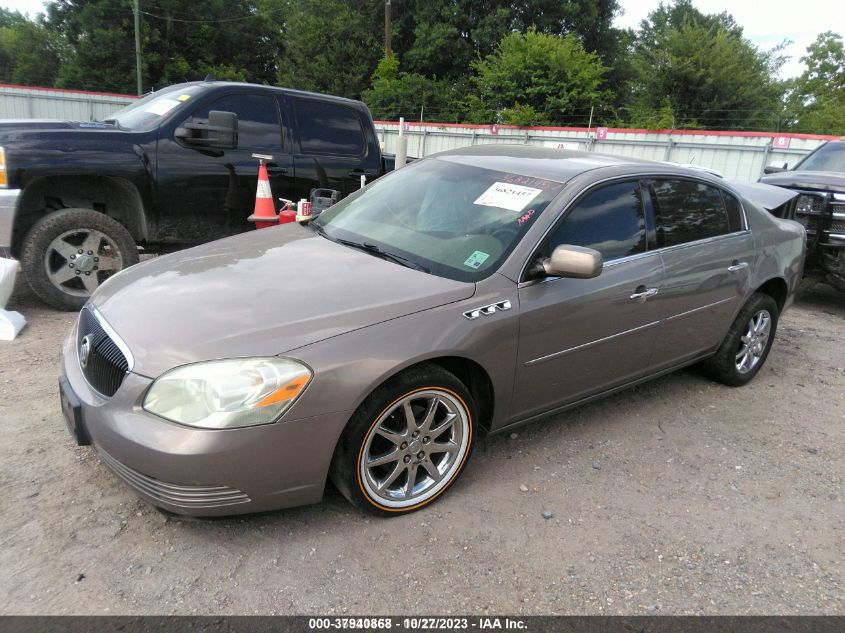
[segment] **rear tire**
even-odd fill
[[[435,365],[424,365],[396,376],[374,391],[352,416],[339,441],[330,471],[330,476],[335,485],[350,502],[357,507],[382,516],[394,516],[409,513],[431,504],[456,482],[471,454],[477,434],[477,409],[469,390],[453,374]]]
[[[714,356],[702,363],[703,370],[711,378],[729,386],[741,386],[748,383],[759,371],[767,358],[775,336],[779,314],[778,305],[771,296],[759,292],[753,294],[737,316],[722,344]]]
[[[112,275],[139,262],[138,249],[132,236],[120,223],[103,213],[88,209],[63,209],[48,214],[33,225],[24,238],[21,256],[21,265],[25,276],[34,293],[45,303],[61,310],[79,310],[97,287]]]

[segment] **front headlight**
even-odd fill
[[[221,360],[204,362],[179,367],[164,374],[154,381],[144,400],[143,409],[171,421],[199,428],[224,429],[266,424],[275,421],[292,403],[305,388],[312,376],[311,370],[299,362],[289,359],[270,357]]]

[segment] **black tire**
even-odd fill
[[[93,289],[117,272],[139,262],[138,250],[134,240],[126,228],[116,221],[103,213],[88,209],[75,208],[58,210],[47,215],[34,224],[25,236],[22,244],[21,265],[25,276],[34,293],[44,302],[61,310],[79,310],[87,300]],[[103,237],[96,242],[100,245],[78,254],[62,254],[52,246],[61,243],[61,250],[74,249],[83,245],[88,237],[93,239],[99,235]],[[83,265],[74,267],[71,257],[85,258]],[[64,273],[73,273],[77,276],[60,282]]]
[[[396,376],[374,391],[352,416],[340,439],[331,465],[330,476],[334,484],[355,507],[383,516],[395,516],[415,511],[431,504],[455,483],[471,455],[477,435],[477,408],[466,386],[451,373],[435,365],[422,365]],[[391,456],[394,448],[399,455],[382,466],[363,467],[362,461],[375,455]],[[385,472],[382,482],[388,482],[395,469],[402,470],[380,495],[374,492],[379,476]],[[418,435],[413,435],[407,421],[404,404],[408,401]],[[379,431],[397,430],[393,435],[396,441],[387,440]],[[441,450],[445,446],[456,446],[454,453]],[[426,426],[428,411],[433,411],[431,422]],[[415,473],[409,489],[408,484],[411,472]],[[446,435],[450,442],[442,442]],[[403,437],[402,424],[406,425]]]
[[[759,292],[752,295],[739,313],[729,330],[727,335],[715,355],[702,363],[703,370],[710,378],[729,386],[741,386],[747,384],[759,371],[765,363],[775,337],[779,314],[778,305],[771,296]],[[758,343],[759,356],[749,349],[750,357],[754,358],[754,364],[743,370],[738,367],[740,352],[747,348],[744,339],[749,335],[753,320],[763,313],[767,313],[769,320],[768,333],[765,343]]]

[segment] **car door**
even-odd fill
[[[512,415],[521,417],[579,400],[630,381],[648,373],[658,318],[652,299],[661,289],[663,272],[660,254],[649,252],[641,188],[635,180],[601,185],[588,192],[567,211],[540,248],[539,256],[548,256],[559,243],[593,248],[601,252],[605,261],[602,273],[593,279],[550,278],[521,284],[519,289],[520,325],[519,343]]]
[[[661,311],[661,322],[656,339],[654,362],[658,369],[693,359],[718,345],[723,340],[744,297],[748,296],[752,270],[754,247],[752,235],[747,229],[740,203],[731,193],[713,185],[689,179],[663,178],[652,180],[648,187],[650,193],[647,204],[653,204],[658,248],[665,270],[664,285],[653,303]]]
[[[202,102],[173,128],[186,122],[206,122],[211,110],[234,112],[238,118],[238,144],[236,149],[226,150],[187,147],[173,136],[172,128],[159,142],[157,170],[158,189],[157,204],[163,229],[162,241],[197,243],[249,230],[253,226],[246,220],[254,208],[257,183],[258,160],[251,155],[257,153],[274,157],[268,164],[268,172],[273,196],[290,198],[293,194],[293,167],[292,156],[283,143],[279,107],[271,93],[233,92]]]
[[[370,150],[375,147],[371,124],[365,127],[360,110],[342,102],[288,95],[287,99],[294,123],[292,129],[297,149],[294,156],[296,179],[296,194],[298,198],[308,198],[312,188],[326,188],[340,191],[344,197],[360,188],[362,175],[367,183],[380,175],[380,155]]]

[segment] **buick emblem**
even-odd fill
[[[82,340],[79,347],[79,359],[81,367],[84,369],[88,366],[87,365],[91,351],[92,339],[91,335],[86,335]]]

